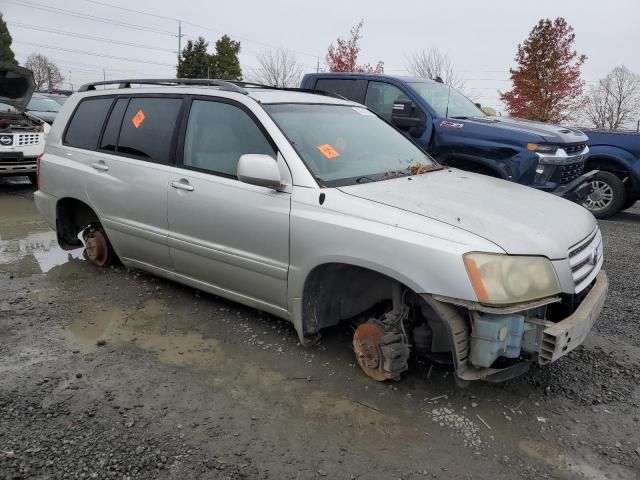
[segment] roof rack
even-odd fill
[[[130,88],[132,84],[137,85],[158,85],[169,86],[184,85],[205,86],[216,87],[221,90],[247,94],[246,90],[240,86],[228,81],[211,79],[199,79],[182,78],[178,79],[132,79],[114,80],[93,82],[82,85],[78,90],[80,92],[96,90],[96,86],[119,85],[119,89]]]
[[[244,88],[260,88],[272,90],[291,91],[304,93],[308,93],[321,95],[329,97],[336,98],[344,100],[348,100],[348,99],[336,93],[322,90],[300,88],[294,87],[279,87],[256,83],[251,82],[237,81],[231,81],[229,82]]]

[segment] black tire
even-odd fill
[[[621,210],[626,210],[634,206],[637,201],[638,201],[638,197],[628,197],[623,204]]]
[[[37,177],[36,173],[28,173],[27,176],[32,185],[37,186]]]
[[[591,184],[594,190],[587,198],[583,204],[596,218],[601,219],[609,218],[617,213],[621,210],[627,199],[626,190],[623,182],[614,174],[600,170],[591,180]]]

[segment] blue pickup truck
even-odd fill
[[[579,130],[513,118],[489,116],[462,94],[438,81],[428,79],[393,76],[378,74],[319,73],[305,75],[301,84],[302,89],[329,91],[365,105],[401,130],[442,164],[506,179],[552,193],[586,205],[586,198],[590,191],[590,181],[596,173],[585,170],[585,163],[589,149],[587,136]]]
[[[631,132],[591,131],[585,131],[589,138],[588,144],[590,152],[587,162],[587,169],[595,169],[600,171],[591,180],[593,189],[585,201],[585,205],[599,218],[607,218],[622,210],[629,208],[640,199],[640,134]]]

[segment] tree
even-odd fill
[[[180,61],[177,67],[177,78],[208,78],[210,71],[210,64],[211,60],[210,56],[207,52],[208,44],[203,37],[199,37],[195,42],[189,40],[181,53]]]
[[[240,42],[232,40],[229,36],[224,35],[215,43],[216,53],[210,58],[211,71],[214,78],[229,80],[242,80],[242,72],[238,56],[241,48]]]
[[[384,62],[379,61],[375,67],[368,64],[358,65],[357,60],[361,49],[359,45],[359,40],[363,37],[360,33],[364,20],[362,20],[350,30],[350,38],[346,40],[340,37],[336,41],[336,47],[332,44],[329,46],[326,59],[330,72],[354,72],[377,73],[383,73],[384,69]]]
[[[0,14],[0,63],[7,63],[17,65],[18,62],[16,61],[14,53],[11,48],[12,40],[10,33],[1,13]]]
[[[294,53],[283,49],[274,51],[267,51],[262,53],[257,56],[259,66],[252,72],[251,77],[252,81],[278,87],[295,87],[299,85],[302,74],[302,67],[298,63]]]
[[[448,55],[439,51],[436,47],[432,46],[428,50],[423,49],[413,54],[406,65],[407,70],[414,76],[435,79],[439,77],[443,80],[444,84],[448,85],[458,90],[463,90],[465,86],[464,79],[459,76],[455,72],[450,59]]]
[[[584,83],[581,79],[581,68],[588,57],[578,54],[573,48],[575,37],[572,27],[561,17],[554,20],[541,19],[531,31],[524,43],[519,45],[515,58],[518,67],[510,70],[513,87],[510,91],[500,93],[500,98],[505,104],[510,115],[538,121],[559,123],[568,118],[582,105],[583,97]]]
[[[55,89],[63,83],[64,79],[57,65],[47,57],[41,54],[32,53],[32,54],[28,56],[24,66],[33,71],[36,91],[51,89]]]
[[[615,68],[603,79],[599,81],[597,85],[591,88],[587,96],[584,112],[587,119],[594,128],[617,130],[627,126],[633,120],[640,118],[640,77],[630,71],[623,65]]]

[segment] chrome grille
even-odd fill
[[[588,286],[595,277],[600,269],[603,259],[603,251],[602,236],[598,227],[588,237],[574,246],[569,252],[568,256],[575,287],[575,292],[578,293]]]
[[[41,139],[41,134],[37,133],[22,133],[16,134],[14,136],[15,145],[18,146],[36,145],[40,143]]]
[[[586,146],[586,144],[581,144],[577,145],[567,146],[563,147],[565,151],[569,156],[577,154],[582,153]]]

